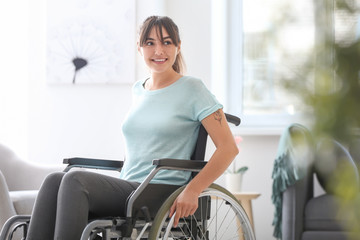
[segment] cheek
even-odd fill
[[[174,60],[175,60],[177,56],[179,53],[180,52],[176,49],[175,49],[172,54],[174,58]]]
[[[168,47],[170,48],[167,48],[163,51],[165,52],[167,56],[176,56],[177,54],[178,53],[176,48],[171,47],[172,48]]]
[[[145,60],[151,56],[152,55],[148,52],[150,51],[143,50],[142,52],[141,50],[141,55]]]
[[[144,57],[151,55],[150,54],[150,49],[148,48],[141,47],[139,50],[140,55]]]

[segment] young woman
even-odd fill
[[[199,128],[202,123],[216,146],[216,150],[206,166],[189,182],[190,173],[182,171],[160,171],[150,183],[163,183],[177,185],[187,184],[186,188],[178,197],[171,208],[170,215],[176,214],[174,225],[178,224],[179,218],[188,216],[194,213],[197,208],[199,194],[223,173],[237,154],[238,150],[222,110],[222,106],[199,79],[183,75],[183,61],[181,53],[181,43],[178,29],[174,22],[168,17],[151,16],[145,20],[140,29],[138,44],[138,50],[150,71],[150,77],[144,80],[136,82],[133,87],[133,104],[123,124],[123,130],[126,146],[126,160],[119,179],[86,171],[75,171],[67,173],[55,173],[48,176],[42,186],[36,201],[29,229],[27,240],[78,240],[90,217],[95,216],[124,216],[124,206],[119,206],[119,202],[126,202],[127,197],[145,178],[152,169],[152,160],[162,158],[190,159],[196,142]]]

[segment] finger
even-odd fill
[[[179,220],[181,216],[181,213],[178,209],[175,213],[174,219],[174,223],[173,226],[176,227],[177,227],[177,226],[179,222]]]
[[[177,201],[175,200],[170,209],[169,216],[171,218],[175,211],[176,207]]]

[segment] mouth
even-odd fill
[[[162,58],[160,59],[152,59],[152,61],[159,64],[163,63],[167,61],[167,58]]]

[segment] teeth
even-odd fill
[[[155,59],[152,61],[158,62],[162,62],[166,60],[167,59]]]

